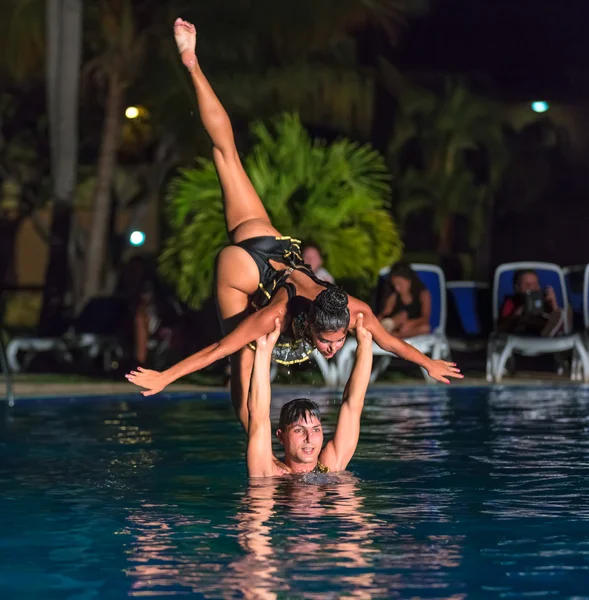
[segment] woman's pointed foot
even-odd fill
[[[193,68],[196,64],[195,45],[196,47],[196,29],[192,24],[179,18],[174,22],[174,33],[175,39],[183,64],[189,69]]]

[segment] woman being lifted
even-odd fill
[[[319,279],[303,263],[299,241],[283,235],[272,226],[264,207],[242,165],[235,145],[232,127],[228,116],[201,69],[195,54],[196,32],[193,25],[178,18],[174,25],[175,38],[182,61],[188,70],[196,93],[201,120],[213,143],[213,157],[223,191],[225,220],[231,244],[220,252],[217,261],[215,292],[220,319],[225,336],[218,342],[190,356],[163,372],[139,369],[128,374],[127,379],[141,388],[146,396],[160,392],[170,383],[188,374],[202,369],[224,357],[231,356],[231,393],[233,405],[244,428],[248,428],[247,400],[254,358],[252,343],[258,338],[273,331],[276,317],[280,320],[282,335],[274,351],[274,359],[283,365],[305,361],[315,348],[326,358],[332,358],[345,342],[348,332],[354,330],[359,312],[364,314],[364,326],[381,348],[424,367],[432,378],[440,382],[449,383],[448,377],[463,378],[454,363],[431,359],[385,330],[365,303],[347,295],[341,288]]]

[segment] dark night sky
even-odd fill
[[[464,73],[480,83],[490,94],[505,98],[524,99],[539,97],[568,100],[589,97],[589,2],[585,0],[431,0],[431,11],[427,17],[413,20],[409,23],[395,57],[395,62],[402,70],[424,73]]]

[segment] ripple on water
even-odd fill
[[[589,565],[589,433],[589,392],[582,388],[502,388],[492,391],[451,388],[418,389],[367,398],[359,448],[347,474],[310,476],[248,483],[244,471],[245,441],[226,401],[71,402],[18,406],[0,428],[0,586],[4,597],[62,599],[183,596],[212,598],[343,597],[368,598],[448,598],[587,597],[586,587]],[[333,433],[339,400],[324,394],[317,397],[325,416],[326,436]],[[273,405],[272,416],[277,417],[283,397]]]

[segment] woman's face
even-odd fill
[[[319,333],[312,330],[312,338],[315,346],[321,355],[328,359],[333,357],[341,348],[345,342],[347,335],[347,330],[341,329],[335,332],[323,332]]]
[[[406,295],[410,293],[411,285],[410,280],[404,277],[398,276],[394,276],[391,278],[391,282],[396,292],[401,296]]]

